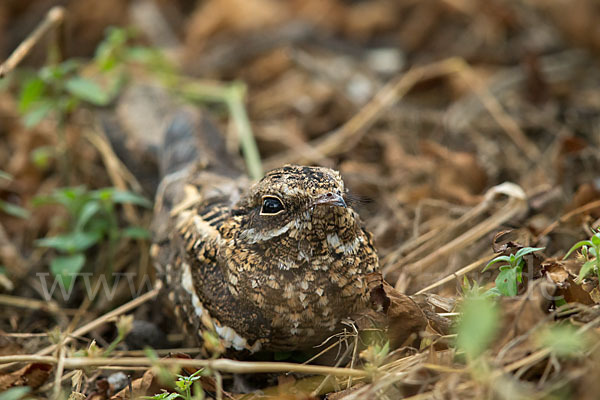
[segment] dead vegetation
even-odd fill
[[[40,1],[4,1],[0,7],[0,44],[6,77],[0,80],[0,358],[0,389],[11,399],[22,398],[18,388],[28,386],[32,397],[120,399],[175,390],[159,378],[170,368],[215,398],[440,399],[594,399],[600,389],[598,255],[594,248],[600,221],[600,90],[598,8],[594,1],[459,0],[393,1],[311,0],[87,1]],[[135,87],[164,86],[176,96],[207,108],[226,134],[230,152],[242,148],[250,174],[286,163],[320,164],[340,170],[377,245],[387,286],[380,294],[390,323],[384,340],[358,320],[330,351],[352,360],[331,366],[305,365],[285,354],[283,362],[260,360],[190,359],[205,350],[191,347],[159,310],[144,231],[152,215],[141,197],[152,198],[156,180],[152,145],[146,148],[134,134],[160,129],[161,119],[138,111],[145,100],[167,113],[168,106],[150,92],[135,93]],[[70,296],[47,293],[58,268],[80,273]],[[495,256],[514,256],[527,247],[544,248],[514,261],[514,268],[483,267]],[[62,66],[47,73],[40,90],[25,85],[44,66]],[[104,53],[98,49],[108,26],[136,26],[135,36],[122,29],[105,39]],[[493,288],[516,292],[490,300],[482,294]],[[55,8],[39,31],[35,30],[54,3],[65,5],[66,14]],[[69,234],[75,243],[39,241]],[[591,241],[570,256],[562,259],[581,239]],[[232,375],[251,376],[242,388]],[[59,63],[85,56],[74,68]],[[39,110],[45,99],[59,99],[47,109]],[[84,208],[96,211],[81,223]],[[255,157],[252,136],[258,145],[261,161]],[[143,353],[144,344],[157,349],[154,354]],[[219,355],[218,342],[208,352]],[[583,265],[590,273],[580,276]]]

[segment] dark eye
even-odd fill
[[[272,196],[264,196],[261,210],[261,214],[276,214],[284,210],[284,206],[280,199],[276,197]]]

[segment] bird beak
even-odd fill
[[[324,205],[337,206],[346,208],[347,207],[346,203],[341,195],[336,193],[329,192],[320,196],[313,202],[313,206],[320,205]]]

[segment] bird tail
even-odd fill
[[[184,169],[197,162],[200,158],[200,153],[196,141],[196,122],[193,113],[182,111],[178,111],[173,117],[165,131],[162,145],[159,151],[159,164],[160,176],[163,177]]]

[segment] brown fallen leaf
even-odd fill
[[[16,371],[0,375],[0,393],[12,387],[24,386],[28,386],[34,390],[44,384],[48,379],[53,369],[53,366],[49,364],[37,363],[32,363]]]
[[[555,295],[558,296],[562,296],[567,303],[578,303],[588,305],[592,305],[596,303],[589,292],[585,290],[582,284],[576,282],[577,276],[570,271],[568,266],[577,261],[571,260],[564,261],[552,259],[548,259],[542,263],[542,273],[552,282],[556,285],[557,289]]]
[[[424,312],[415,301],[408,296],[399,292],[386,282],[382,280],[379,274],[371,274],[374,276],[368,278],[368,285],[371,291],[371,298],[373,309],[358,315],[354,317],[359,330],[366,330],[375,327],[387,331],[387,337],[390,342],[390,348],[393,349],[408,345],[417,345],[420,338],[420,332],[423,332],[428,325],[428,320]]]
[[[127,387],[123,389],[116,394],[110,397],[111,400],[122,400],[134,398],[139,398],[142,396],[151,396],[160,393],[164,387],[158,382],[157,376],[152,369],[148,369],[141,378],[135,379],[131,384],[131,388]]]

